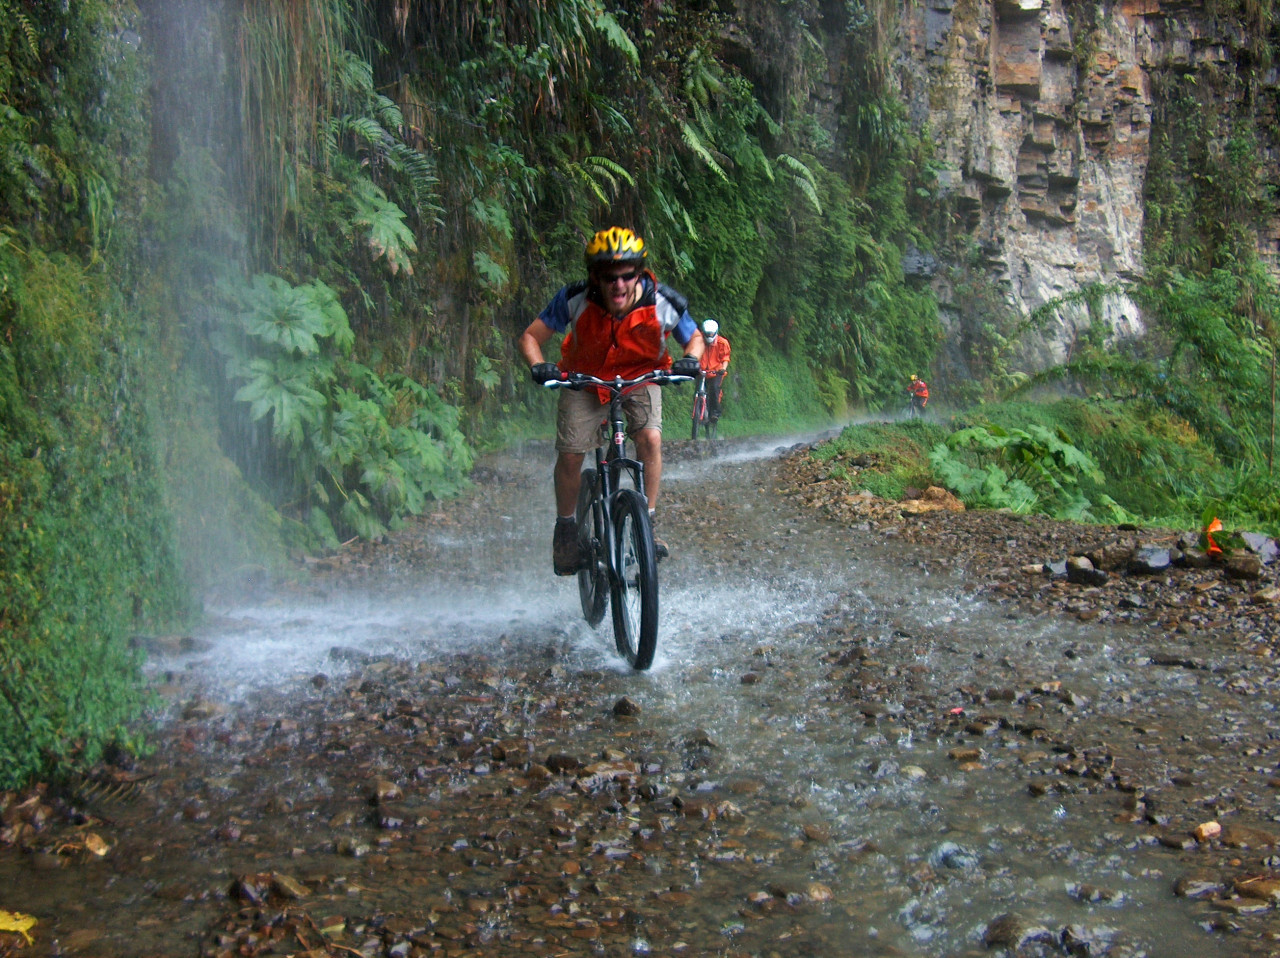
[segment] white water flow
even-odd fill
[[[1097,709],[1122,715],[1124,702],[1169,700],[1181,709],[1186,675],[1155,681],[1104,628],[1044,618],[1005,618],[1002,610],[965,597],[957,582],[941,581],[875,534],[853,532],[799,514],[774,491],[770,458],[785,441],[723,445],[719,457],[668,457],[659,527],[674,556],[660,566],[662,619],[657,660],[649,673],[631,674],[614,651],[609,615],[595,631],[582,622],[575,580],[550,574],[551,453],[544,448],[494,461],[497,478],[443,522],[426,522],[413,569],[372,569],[361,592],[322,591],[221,609],[192,652],[151,663],[158,672],[177,671],[210,698],[234,701],[266,689],[294,690],[316,672],[336,678],[366,655],[429,661],[465,650],[541,668],[554,663],[570,684],[576,676],[641,703],[645,726],[676,738],[698,727],[715,743],[718,762],[704,784],[690,771],[684,786],[713,788],[720,779],[752,779],[785,798],[751,825],[789,837],[811,824],[830,836],[812,844],[785,842],[760,861],[761,881],[801,890],[816,881],[835,889],[841,906],[797,914],[796,923],[850,944],[849,954],[947,955],[983,952],[983,929],[998,915],[1013,911],[1056,932],[1069,925],[1097,943],[1116,938],[1124,955],[1198,956],[1223,943],[1197,925],[1194,909],[1171,893],[1176,861],[1133,826],[1112,823],[1124,797],[1118,793],[1029,795],[1020,759],[1036,745],[1016,737],[980,742],[928,730],[930,709],[942,725],[950,710],[973,707],[963,690],[1063,681]],[[892,680],[866,719],[855,686],[834,680],[830,649],[856,640],[871,656],[860,666]],[[687,878],[712,892],[699,898],[742,901],[743,888],[716,889],[717,872],[693,865]],[[948,751],[966,743],[1008,753],[985,756],[980,770],[963,771]],[[731,910],[704,916],[735,935]]]

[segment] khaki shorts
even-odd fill
[[[555,446],[558,452],[586,454],[600,445],[600,425],[608,415],[608,404],[600,402],[595,388],[579,390],[560,389]],[[623,399],[623,410],[628,430],[628,436],[634,440],[636,433],[642,429],[651,428],[661,431],[662,421],[661,388],[648,384],[625,395]]]

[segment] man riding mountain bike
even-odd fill
[[[910,398],[910,409],[912,416],[919,416],[923,415],[929,396],[929,392],[927,384],[917,376],[913,374],[910,379],[908,390]]]
[[[721,407],[723,396],[723,384],[729,365],[731,350],[727,337],[720,333],[719,323],[713,319],[708,319],[703,324],[702,330],[705,346],[700,363],[701,368],[706,374],[707,418],[713,429],[721,415]]]
[[[647,251],[643,239],[630,229],[616,226],[597,232],[587,244],[583,258],[589,277],[563,286],[520,336],[517,346],[530,367],[534,381],[541,384],[570,372],[588,374],[603,379],[632,378],[663,368],[679,375],[697,376],[705,343],[682,295],[657,281],[655,274],[646,267]],[[553,567],[556,575],[574,575],[582,564],[575,516],[583,459],[596,445],[607,392],[601,389],[561,390],[558,397],[554,483],[557,517],[553,541]],[[656,511],[662,471],[661,429],[662,415],[661,390],[648,384],[632,391],[624,398],[624,414],[637,457],[643,463],[645,491],[651,518]],[[547,362],[542,349],[556,334],[563,334],[560,364]],[[673,363],[665,344],[671,334],[683,347],[683,357]],[[670,554],[665,542],[654,535],[655,552],[660,559]]]

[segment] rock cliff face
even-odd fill
[[[1143,193],[1161,73],[1233,69],[1248,40],[1242,27],[1216,20],[1202,3],[1132,0],[1079,4],[1048,0],[926,0],[901,8],[899,77],[913,123],[931,137],[942,165],[940,188],[952,197],[961,217],[957,232],[970,236],[981,265],[1004,299],[1022,313],[1091,284],[1131,279],[1140,273],[1142,261]],[[1023,358],[1029,367],[1063,359],[1087,315],[1082,307],[1049,327]],[[1119,294],[1104,301],[1104,315],[1119,337],[1140,332],[1143,320],[1134,304]],[[960,306],[942,271],[935,278],[941,300],[956,315]]]

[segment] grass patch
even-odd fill
[[[887,499],[901,499],[906,488],[922,489],[938,483],[929,465],[928,454],[933,445],[944,440],[949,429],[929,421],[916,420],[902,423],[871,423],[847,426],[838,437],[815,448],[811,454],[817,461],[826,463],[828,477],[847,480],[854,491],[865,490]]]
[[[1015,402],[977,406],[956,414],[948,421],[883,422],[849,426],[835,439],[817,446],[809,455],[826,466],[827,477],[848,480],[853,491],[866,490],[888,499],[901,499],[906,488],[945,484],[930,465],[929,450],[963,428],[976,427],[1021,430],[1037,425],[1060,435],[1095,460],[1102,478],[1079,475],[1079,490],[1096,505],[1112,499],[1139,525],[1197,529],[1206,510],[1220,517],[1229,528],[1280,535],[1280,489],[1264,467],[1225,464],[1189,424],[1162,408],[1131,400],[1097,400],[1071,397],[1049,402]]]

